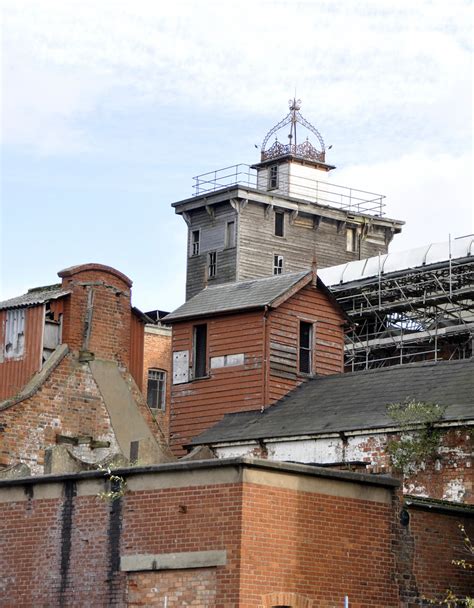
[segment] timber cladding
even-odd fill
[[[468,573],[458,573],[450,560],[459,558],[461,546],[456,523],[463,521],[469,530],[468,518],[410,509],[410,524],[401,526],[394,480],[300,466],[237,460],[166,465],[145,469],[127,469],[116,471],[127,483],[123,495],[112,501],[98,499],[99,492],[108,487],[105,475],[97,472],[59,477],[18,480],[0,483],[0,581],[2,589],[1,606],[158,606],[183,607],[183,597],[188,604],[208,608],[269,607],[271,598],[285,598],[293,606],[341,606],[347,594],[351,606],[373,608],[397,608],[409,601],[418,606],[422,593],[439,594],[448,580],[458,594],[469,591]]]
[[[170,443],[176,454],[183,454],[183,447],[199,434],[220,420],[225,414],[260,409],[272,404],[305,381],[313,374],[341,373],[343,357],[343,319],[340,312],[324,292],[311,284],[307,284],[274,309],[242,312],[174,323],[172,351],[189,353],[189,381],[173,385],[171,397]],[[194,361],[194,326],[205,324],[207,328],[206,361],[207,372],[205,376],[192,380]],[[311,326],[309,364],[310,373],[302,373],[300,362],[300,325],[302,321]],[[233,356],[232,366],[224,363]]]

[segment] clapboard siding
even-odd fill
[[[269,382],[269,402],[272,403],[286,395],[289,391],[308,379],[308,375],[298,373],[299,345],[299,325],[300,319],[314,324],[313,349],[312,355],[314,373],[323,375],[342,372],[344,337],[342,325],[343,319],[340,313],[331,302],[325,292],[315,288],[311,284],[307,286],[270,313],[269,319],[269,345],[270,359]]]
[[[193,325],[199,323],[207,323],[207,356],[209,377],[172,386],[172,407],[170,429],[171,433],[170,442],[173,450],[178,454],[183,453],[182,446],[188,444],[191,439],[220,420],[224,414],[260,408],[263,401],[263,346],[264,342],[263,319],[263,311],[225,316],[178,323],[173,326],[173,351],[186,350],[190,351],[190,366],[193,366],[192,355]],[[210,358],[219,356],[244,353],[244,364],[239,366],[210,369]]]
[[[214,285],[229,282],[236,280],[236,268],[237,264],[236,247],[227,247],[226,238],[226,230],[228,221],[235,221],[235,242],[237,242],[237,215],[234,209],[228,203],[212,206],[214,217],[210,216],[204,208],[197,209],[189,214],[190,222],[188,229],[188,255],[186,289],[186,299],[193,297],[207,285]],[[208,253],[212,251],[217,251],[217,273],[216,277],[209,278],[207,273],[208,263]],[[196,230],[200,230],[200,255],[192,255],[192,232]]]

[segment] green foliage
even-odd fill
[[[390,404],[387,409],[389,416],[397,423],[401,431],[401,436],[399,440],[393,440],[388,443],[387,448],[393,467],[406,475],[414,473],[421,464],[435,457],[438,449],[441,436],[441,430],[435,428],[435,424],[443,418],[445,410],[444,406],[411,400],[401,404]]]
[[[105,501],[112,502],[119,499],[123,497],[126,491],[127,482],[125,478],[121,476],[115,475],[109,467],[105,469],[101,466],[98,466],[99,470],[103,471],[107,478],[108,485],[110,489],[102,492],[98,493],[98,498]]]

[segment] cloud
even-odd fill
[[[184,111],[202,108],[229,114],[242,113],[280,118],[286,101],[296,88],[304,103],[303,109],[323,123],[370,123],[379,134],[392,137],[399,121],[408,124],[425,117],[424,136],[434,140],[441,129],[453,140],[465,142],[470,109],[469,82],[469,2],[452,1],[448,15],[443,4],[424,1],[417,2],[380,0],[360,3],[338,2],[262,2],[225,3],[211,1],[170,3],[110,1],[60,1],[40,2],[16,0],[6,4],[4,53],[7,59],[4,90],[9,91],[5,112],[5,133],[8,143],[27,144],[40,151],[71,150],[93,145],[86,120],[104,105],[110,113],[132,106],[163,107],[182,105]],[[410,132],[401,139],[410,141]]]

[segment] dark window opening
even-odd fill
[[[235,222],[233,221],[229,221],[226,225],[225,246],[228,248],[235,247]]]
[[[194,378],[199,378],[207,376],[207,325],[205,324],[194,326],[194,343],[193,356]]]
[[[192,255],[199,255],[200,249],[200,231],[198,230],[194,230],[196,231],[192,231],[192,246],[191,251],[192,249]]]
[[[215,277],[217,273],[217,252],[213,251],[215,252],[210,252],[208,255],[208,277],[211,278]]]
[[[311,323],[300,321],[299,334],[299,371],[303,373],[312,373],[312,363],[311,359],[312,349],[312,335],[313,327]]]
[[[158,369],[148,369],[147,392],[147,403],[151,410],[165,410],[166,382],[166,372]]]
[[[278,211],[276,212],[275,213],[275,236],[283,237],[284,235],[284,212],[280,212]]]
[[[269,168],[268,177],[268,189],[274,189],[278,188],[278,165],[274,165]]]
[[[282,274],[283,270],[283,260],[284,262],[283,256],[279,255],[274,255],[273,269],[273,273],[274,275],[278,275]]]

